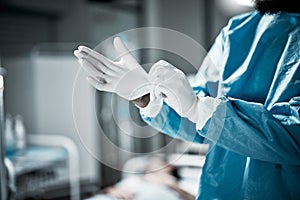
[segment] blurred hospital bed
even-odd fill
[[[122,172],[122,179],[114,186],[120,187],[131,192],[135,194],[134,199],[136,200],[157,199],[158,196],[161,199],[176,200],[185,199],[189,199],[191,198],[186,198],[172,188],[167,187],[163,184],[151,184],[154,182],[143,182],[141,177],[149,172],[145,172],[148,165],[149,167],[149,162],[153,162],[151,159],[154,157],[161,159],[164,162],[170,165],[175,167],[179,177],[177,184],[178,187],[185,192],[193,196],[197,195],[199,180],[205,160],[205,152],[208,148],[201,146],[194,145],[189,148],[199,153],[194,154],[190,154],[191,151],[186,151],[190,153],[178,153],[166,155],[164,154],[149,155],[134,157],[128,160],[123,167]],[[108,194],[103,193],[101,194],[97,194],[89,198],[88,200],[107,200],[118,199]],[[158,179],[162,180],[162,182],[165,177],[162,175],[158,175]],[[157,171],[162,170],[164,168],[157,167]],[[153,172],[155,173],[155,169]]]

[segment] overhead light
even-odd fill
[[[230,16],[236,15],[241,13],[248,12],[254,9],[254,5],[253,1],[255,0],[216,0],[216,4],[219,10],[222,11],[225,15]]]
[[[249,7],[253,7],[253,0],[232,0],[237,4],[243,6]]]

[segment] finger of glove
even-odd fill
[[[82,67],[88,74],[93,76],[96,77],[101,77],[105,79],[109,78],[107,77],[109,76],[105,74],[101,71],[100,71],[93,65],[87,60],[83,59],[79,59],[79,62]]]
[[[114,64],[110,64],[109,66],[104,65],[102,62],[100,62],[96,59],[94,57],[88,56],[86,59],[86,61],[90,62],[94,67],[105,74],[109,75],[110,76],[116,76],[120,73],[117,72],[120,71],[117,67],[116,68]]]
[[[89,76],[86,78],[89,83],[96,89],[102,91],[109,91],[107,87],[108,86],[107,83],[106,83],[102,81],[100,81],[95,78],[91,76]]]
[[[156,92],[156,87],[158,86],[152,85],[150,88],[150,100],[154,100],[163,98],[165,95],[163,95],[158,89]]]
[[[161,60],[159,61],[153,65],[152,66],[149,72],[148,78],[150,82],[152,82],[157,79],[163,80],[168,78],[168,75],[174,74],[176,69],[174,66],[167,62],[163,60]]]
[[[178,84],[180,80],[180,79],[176,73],[172,71],[164,70],[158,70],[158,71],[157,75],[152,76],[149,81],[153,84],[155,85],[159,85],[163,86],[167,88],[171,88],[175,85],[179,85]]]
[[[99,53],[85,46],[79,46],[78,49],[80,51],[87,54],[88,55],[98,60],[104,64],[104,65],[108,66],[114,63],[113,61]]]
[[[113,41],[114,46],[120,59],[123,59],[123,61],[133,66],[139,65],[136,60],[132,55],[129,50],[125,45],[120,38],[121,37],[115,37]]]
[[[166,98],[171,96],[172,92],[171,94],[170,88],[169,90],[166,86],[162,85],[155,85],[153,91],[155,97],[157,98],[162,97]]]
[[[87,54],[84,52],[77,50],[76,50],[73,52],[75,56],[79,59],[83,59],[86,58]]]
[[[157,96],[159,95],[163,97],[165,102],[177,112],[180,114],[181,112],[182,114],[182,108],[183,110],[180,100],[179,96],[173,91],[166,87],[159,85],[155,87],[155,95]]]

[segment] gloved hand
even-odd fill
[[[188,118],[191,121],[197,124],[197,128],[200,129],[204,126],[205,123],[212,115],[220,101],[219,99],[215,99],[211,97],[197,97],[194,92],[188,80],[183,72],[164,60],[160,60],[151,67],[148,77],[149,81],[152,83],[152,87],[150,95],[154,95],[156,97],[152,99],[164,98],[164,101],[180,115],[180,116]],[[151,106],[151,101],[148,105]],[[145,109],[150,109],[149,107]]]
[[[150,84],[147,78],[147,73],[136,60],[122,42],[120,38],[116,37],[113,42],[115,49],[119,56],[119,61],[113,61],[97,52],[87,47],[83,46],[79,46],[77,50],[73,51],[75,55],[79,60],[80,65],[87,71],[89,75],[87,79],[95,88],[101,91],[105,91],[115,93],[124,98],[128,100],[132,100],[140,97],[150,92],[149,91]]]
[[[186,117],[191,109],[196,105],[197,98],[190,85],[184,73],[169,63],[163,60],[160,60],[151,67],[148,78],[151,83],[152,83],[153,87],[154,96],[159,98],[159,96],[164,97],[165,102],[177,112],[181,117]]]

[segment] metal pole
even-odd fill
[[[4,89],[4,79],[5,69],[1,67],[1,59],[0,62],[0,179],[0,189],[1,195],[0,193],[1,200],[6,200],[7,198],[6,176],[6,172],[4,160],[5,158],[5,141],[4,122],[4,93],[3,95]]]

